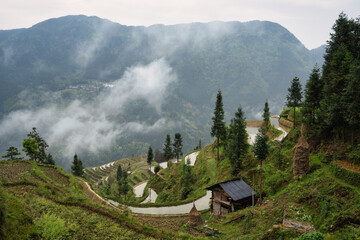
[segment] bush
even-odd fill
[[[39,231],[44,239],[55,240],[66,239],[69,229],[65,225],[65,221],[55,215],[46,213],[41,216],[34,221],[36,227]]]
[[[1,188],[0,190],[0,239],[3,239],[4,235],[5,221],[6,212],[6,208],[5,203],[6,203],[4,194],[3,193]]]
[[[344,169],[343,167],[339,166],[335,163],[331,163],[329,166],[332,173],[334,175],[338,178],[341,179],[347,183],[357,187],[359,186],[360,178],[360,174],[349,170]]]
[[[324,239],[324,235],[322,233],[318,232],[312,232],[310,233],[305,233],[300,236],[301,237],[296,238],[296,240],[322,240]]]

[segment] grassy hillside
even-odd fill
[[[154,230],[139,223],[120,209],[116,209],[103,204],[96,204],[88,198],[87,192],[84,192],[81,184],[74,178],[70,175],[66,174],[61,168],[54,166],[48,166],[29,161],[0,161],[0,176],[1,180],[0,193],[0,226],[2,239],[111,239],[168,238],[172,239],[180,237]]]
[[[311,153],[310,158],[311,173],[298,180],[294,180],[292,172],[292,165],[293,149],[300,135],[300,129],[296,128],[290,132],[287,138],[281,143],[269,141],[271,153],[263,165],[263,193],[265,200],[263,206],[256,205],[253,210],[251,207],[218,218],[207,213],[203,214],[203,218],[208,220],[207,225],[225,234],[217,234],[223,239],[293,239],[297,237],[301,239],[318,239],[314,238],[305,238],[302,232],[284,226],[282,221],[295,222],[301,226],[313,226],[316,232],[311,234],[323,236],[327,239],[360,239],[360,166],[346,161],[329,161],[332,157],[328,150],[334,148],[330,146],[324,146],[320,149]],[[211,145],[202,150],[195,168],[200,174],[196,176],[196,186],[200,181],[205,186],[234,177],[241,177],[250,185],[254,184],[257,195],[259,190],[259,163],[255,158],[250,158],[245,162],[244,169],[236,176],[231,176],[226,158],[216,165]],[[343,153],[344,158],[351,153]],[[228,223],[231,219],[236,221]],[[255,182],[252,180],[253,173]]]

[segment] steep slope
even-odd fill
[[[5,239],[54,239],[114,239],[114,236],[121,239],[156,238],[168,238],[173,239],[178,237],[164,233],[158,232],[138,223],[130,217],[125,216],[120,209],[105,205],[90,200],[79,183],[71,176],[67,175],[64,171],[57,167],[53,166],[40,165],[29,161],[4,161],[0,162],[0,177],[1,181],[0,194],[1,202],[0,211],[5,214],[1,221],[1,235]]]

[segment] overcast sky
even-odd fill
[[[295,35],[307,48],[311,49],[326,43],[328,39],[331,28],[341,11],[345,12],[349,17],[355,18],[360,16],[360,0],[50,0],[0,0],[0,29],[28,28],[37,23],[50,18],[82,14],[90,16],[96,16],[126,25],[134,25],[171,24],[195,22],[206,22],[218,20],[225,21],[236,21],[267,20],[279,23]]]

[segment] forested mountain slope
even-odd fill
[[[241,102],[248,119],[257,118],[265,99],[269,100],[275,112],[282,107],[284,95],[288,86],[288,81],[296,75],[304,82],[315,63],[322,65],[322,49],[311,51],[305,48],[294,35],[278,24],[266,21],[193,23],[168,26],[158,25],[147,27],[125,26],[96,17],[78,16],[68,16],[45,21],[27,29],[0,31],[0,113],[3,119],[1,126],[9,130],[0,131],[0,147],[2,151],[10,145],[17,145],[32,127],[38,127],[39,132],[53,145],[64,145],[52,150],[60,166],[68,166],[66,159],[76,151],[85,154],[83,158],[86,165],[95,165],[136,154],[145,153],[149,142],[156,148],[160,148],[165,134],[179,132],[183,134],[186,151],[190,151],[201,137],[205,143],[210,142],[209,127],[216,92],[220,88],[224,94],[225,111],[227,119]],[[76,128],[66,133],[66,121],[73,123]],[[92,135],[85,135],[91,129]]]

